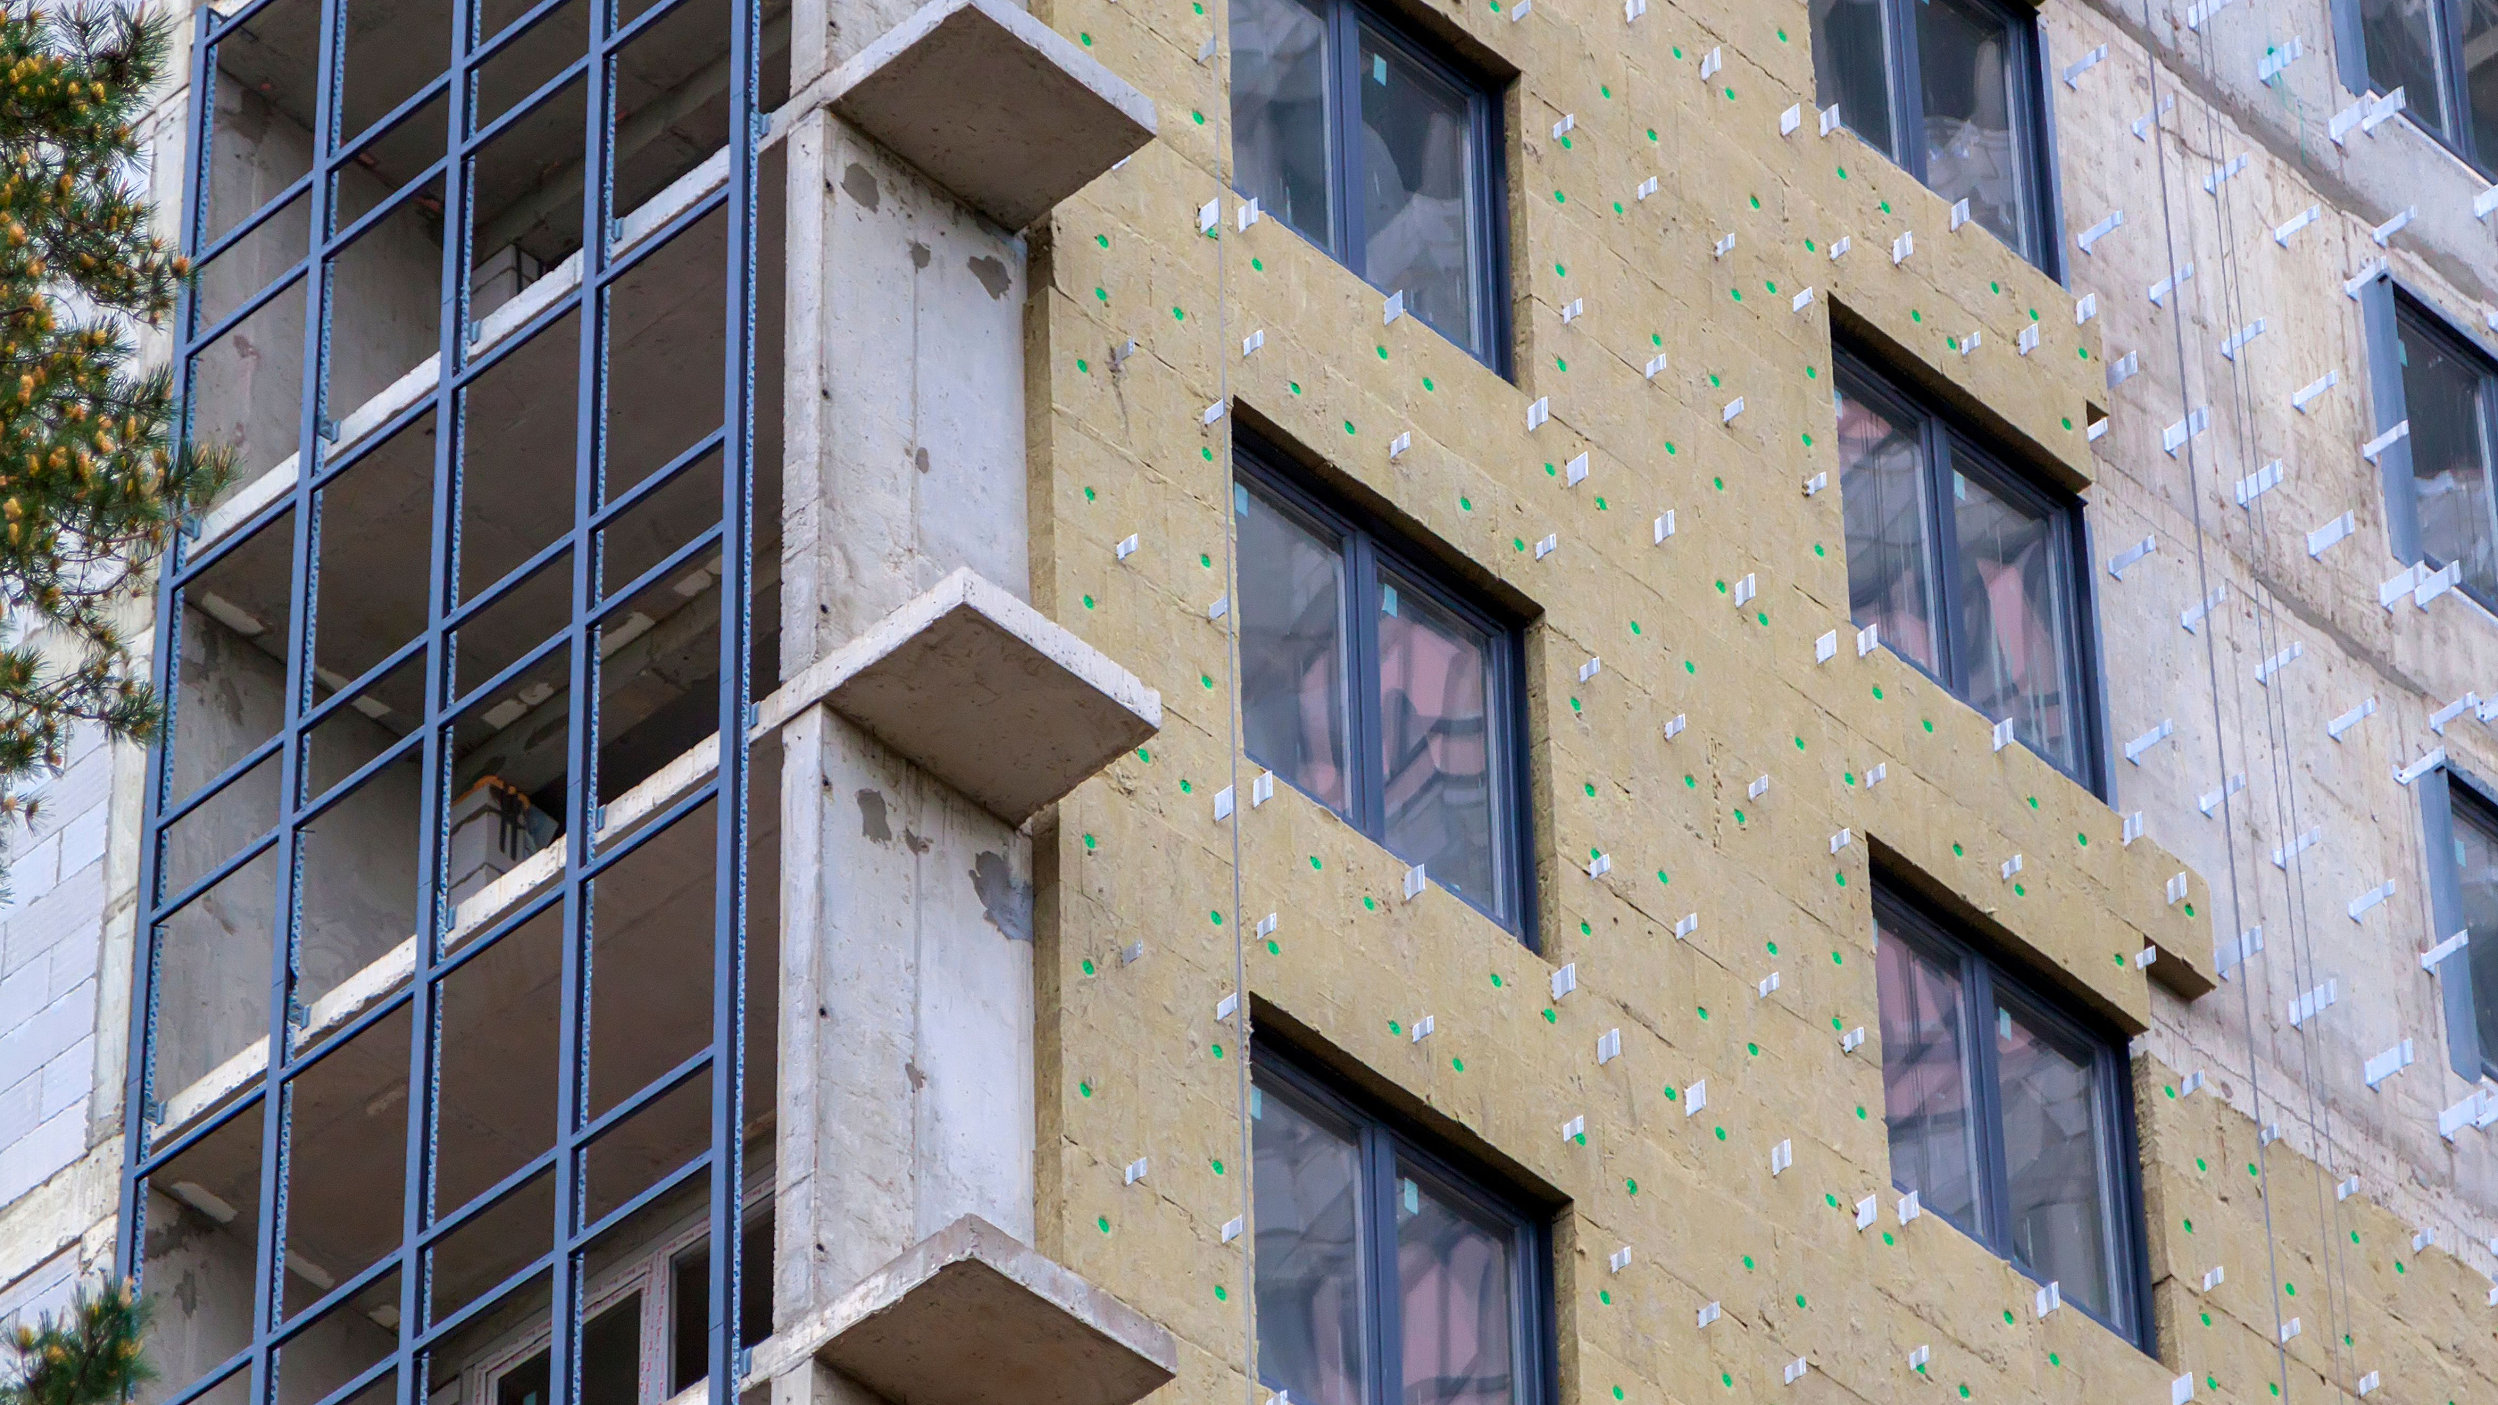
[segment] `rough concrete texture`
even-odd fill
[[[1153,106],[1117,76],[1022,10],[996,0],[934,0],[827,76],[826,99],[835,113],[924,173],[971,208],[1009,229],[1021,229],[1152,138],[1156,123]]]
[[[777,726],[802,707],[829,706],[908,760],[1010,824],[1019,823],[1155,732],[1161,715],[1158,697],[1123,669],[995,584],[963,567],[794,678],[759,708],[759,726]]]
[[[770,1380],[810,1357],[838,1370],[895,1405],[1129,1405],[1172,1379],[1178,1363],[1173,1337],[1147,1315],[1082,1280],[991,1223],[967,1214],[883,1265],[827,1306],[796,1321],[755,1350],[753,1377]]]
[[[2043,10],[2052,73],[2104,42],[2108,58],[2053,91],[2070,288],[2056,285],[1850,135],[1816,136],[1806,8],[1752,3],[1614,5],[1412,6],[1418,21],[1513,82],[1505,106],[1517,381],[1499,378],[1411,318],[1382,327],[1381,295],[1273,220],[1203,238],[1194,219],[1228,167],[1225,61],[1195,62],[1223,7],[1061,0],[1038,11],[1155,100],[1164,139],[1060,209],[1036,240],[1029,350],[1035,602],[1163,692],[1163,736],[1072,796],[1040,830],[1040,1245],[1181,1335],[1180,1399],[1241,1399],[1249,1263],[1221,1226],[1245,1210],[1239,1032],[1214,1014],[1241,963],[1250,1006],[1428,1125],[1567,1197],[1555,1244],[1563,1400],[2166,1400],[2182,1375],[2202,1400],[2371,1396],[2419,1403],[2493,1398],[2486,1148],[2436,1137],[2435,1112],[2469,1090],[2443,1071],[2414,799],[2388,772],[2427,748],[2426,712],[2489,679],[2493,622],[2457,596],[2388,616],[2373,587],[2390,574],[2376,474],[2356,456],[2367,406],[2357,311],[2340,286],[2377,249],[2369,189],[2423,208],[2394,265],[2473,326],[2491,261],[2467,207],[2482,183],[2415,133],[2380,128],[2386,158],[2323,137],[2337,109],[2325,4],[2232,6],[2207,33],[2160,3],[2157,95],[2140,27],[2073,0]],[[1208,796],[1257,772],[1233,752],[1231,639],[1206,606],[1227,590],[1228,437],[1246,421],[1534,620],[1527,643],[1540,924],[1532,950],[1443,892],[1401,902],[1402,863],[1290,789],[1217,824]],[[2076,1311],[2035,1315],[2031,1281],[1934,1218],[1857,1233],[1853,1203],[1889,1190],[1878,1041],[1845,1055],[1836,1031],[1875,1025],[1868,851],[1972,920],[1978,934],[2132,1032],[2159,1344],[2148,1355]],[[2089,505],[2115,782],[2112,806],[2065,780],[1888,653],[1814,663],[1815,638],[1848,622],[1838,496],[1798,491],[1813,473],[1837,475],[1828,382],[1832,313]],[[2217,990],[2214,938],[2265,921],[2269,954]],[[2359,1063],[2402,1036],[2420,1040],[2419,1064],[2370,1093]],[[2232,593],[2210,626],[2180,629],[2200,568]],[[2308,54],[2272,87],[2252,82],[2266,45],[2298,32]],[[2212,407],[2213,428],[2172,459],[2160,435],[2190,405]],[[2277,456],[2290,480],[2248,513],[2231,486]],[[2294,1031],[2286,1002],[2332,976],[2342,1003]],[[2358,536],[2312,560],[2303,533],[2348,509]],[[2374,692],[2379,714],[2337,749],[2323,723]],[[2188,296],[2153,305],[2173,223]],[[2346,900],[2391,875],[2401,899],[2354,924]],[[2255,780],[2212,819],[2196,803],[2226,770]],[[2085,256],[2070,236],[2122,206],[2126,226]],[[2115,581],[2106,558],[2150,532],[2159,552]],[[2265,856],[2319,824],[2328,840],[2285,870]],[[2342,388],[2297,414],[2289,393],[2338,366]],[[2118,748],[2168,718],[2176,734],[2129,766]],[[2294,639],[2304,657],[2263,689],[2253,668]],[[2216,344],[2258,315],[2270,331],[2230,362]],[[2270,228],[2318,202],[2325,216],[2282,248]],[[1687,1119],[1669,1094],[1705,1076],[1709,1115]],[[2202,179],[2241,150],[2251,164],[2214,199]],[[2159,94],[2179,101],[2148,141],[2130,130]],[[1716,586],[1751,572],[1761,596],[1738,612]],[[2444,740],[2461,757],[2491,749],[2470,722]],[[2106,363],[2131,351],[2143,372],[2112,391]],[[1579,988],[1555,1003],[1544,978],[1567,961]],[[1592,472],[1573,489],[1552,469],[1585,451]],[[1772,1179],[1768,1147],[1792,1139],[1795,1168]],[[1599,1067],[1595,1040],[1615,1028],[1623,1055]]]

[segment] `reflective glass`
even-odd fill
[[[2005,1216],[2013,1256],[2042,1280],[2060,1283],[2063,1298],[2105,1316],[2114,1310],[2114,1273],[2101,1173],[2109,1152],[2103,1141],[2099,1089],[2090,1050],[2008,1005],[1999,1004],[1994,1016],[2007,1192]]]
[[[1405,860],[1424,865],[1430,878],[1487,906],[1502,907],[1505,895],[1498,888],[1488,703],[1489,637],[1384,569],[1379,584],[1380,739],[1387,846]]]
[[[2485,371],[2450,351],[2445,343],[2406,315],[2401,318],[2399,342],[2414,491],[2421,550],[2433,565],[2460,563],[2463,586],[2485,602],[2498,601],[2498,506],[2494,506],[2485,431]]]
[[[1456,86],[1415,62],[1371,28],[1363,26],[1357,76],[1362,117],[1358,171],[1366,237],[1364,275],[1382,291],[1405,293],[1405,308],[1455,342],[1479,353],[1484,349],[1475,329],[1477,274],[1468,203],[1473,142],[1468,96]]]
[[[1977,1150],[1970,1101],[1969,1058],[1963,1044],[1966,998],[1958,972],[1917,949],[1877,919],[1877,976],[1886,1114],[1893,1183],[1900,1189],[1919,1193],[1920,1205],[1977,1234]]]
[[[1512,1399],[1517,1385],[1512,1331],[1513,1289],[1510,1236],[1400,1163],[1396,1194],[1399,1311],[1404,1405],[1502,1405]]]
[[[1235,186],[1242,194],[1258,199],[1262,209],[1322,247],[1333,250],[1326,105],[1325,20],[1321,13],[1303,0],[1235,0],[1231,7],[1232,86]]]
[[[1968,199],[1971,217],[2016,249],[2029,248],[2023,124],[2015,115],[2021,89],[2016,65],[2023,50],[2009,17],[1976,0],[1921,0],[1916,4],[1918,60],[1923,99],[1928,185],[1948,203]]]
[[[2432,16],[2437,0],[2358,0],[2370,84],[2380,93],[2404,89],[2408,116],[2425,127],[2440,134],[2448,130],[2437,74],[2436,45]]]
[[[1882,643],[1931,671],[1938,667],[1934,635],[1933,556],[1926,505],[1924,460],[1915,423],[1898,423],[1844,383],[1836,398],[1851,612],[1855,624],[1876,626]]]
[[[1349,747],[1343,630],[1344,565],[1336,539],[1252,487],[1235,485],[1235,509],[1238,517],[1242,701],[1246,748],[1252,758],[1339,814],[1349,810]]]
[[[2465,947],[2475,999],[2475,1015],[2485,1065],[2498,1060],[2498,822],[2468,803],[2456,803],[2452,808],[2454,859],[2466,930],[2472,934]]]
[[[2053,517],[2018,504],[1957,471],[1951,477],[1958,544],[1959,646],[1968,702],[1991,720],[2013,719],[2017,738],[2068,771],[2078,768],[2077,700],[2070,696],[2070,612],[2065,595],[2072,574],[2066,542]]]
[[[1359,1237],[1360,1156],[1348,1132],[1329,1125],[1262,1082],[1252,1093],[1253,1192],[1256,1223],[1256,1311],[1259,1373],[1263,1385],[1303,1405],[1363,1405],[1365,1364]]]
[[[2474,151],[2484,169],[2498,158],[2498,0],[2465,0],[2461,8],[2463,36],[2461,44],[2463,63],[2462,85],[2468,110]]]
[[[1838,103],[1843,123],[1874,148],[1896,156],[1881,0],[1810,0],[1810,33],[1816,83],[1816,105],[1823,107]]]

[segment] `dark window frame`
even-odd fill
[[[1430,602],[1484,632],[1491,643],[1486,684],[1488,750],[1506,762],[1489,765],[1494,811],[1495,869],[1511,900],[1504,909],[1486,896],[1444,888],[1535,950],[1541,950],[1535,935],[1536,890],[1533,849],[1523,623],[1487,604],[1424,553],[1405,546],[1403,534],[1331,493],[1279,451],[1243,433],[1235,438],[1233,485],[1252,484],[1339,536],[1345,568],[1344,615],[1339,626],[1345,652],[1348,742],[1348,813],[1336,810],[1277,771],[1277,779],[1329,810],[1369,840],[1385,849],[1384,779],[1378,772],[1378,745],[1382,727],[1377,634],[1379,570],[1384,565],[1424,592]]]
[[[1402,1405],[1399,1297],[1382,1272],[1397,1263],[1395,1203],[1398,1162],[1405,1161],[1427,1174],[1435,1189],[1506,1226],[1510,1234],[1514,1302],[1510,1336],[1519,1388],[1514,1405],[1559,1405],[1559,1347],[1551,1207],[1467,1162],[1295,1050],[1260,1035],[1251,1044],[1252,1090],[1263,1094],[1262,1082],[1282,1085],[1287,1094],[1351,1130],[1362,1175],[1364,1220],[1359,1243],[1365,1372],[1363,1405]]]
[[[2453,858],[2457,810],[2469,811],[2487,831],[2498,836],[2498,787],[2450,761],[2427,772],[2418,783],[2434,940],[2442,940],[2467,927],[2459,878]],[[2498,1049],[2485,1048],[2479,1036],[2477,988],[2467,948],[2440,961],[2435,969],[2445,1017],[2450,1068],[2460,1077],[2477,1085],[2484,1079],[2498,1079]]]
[[[1361,0],[1307,0],[1324,13],[1329,76],[1326,89],[1327,179],[1330,207],[1327,256],[1384,294],[1395,292],[1370,282],[1367,270],[1365,211],[1360,195],[1360,42],[1365,24],[1409,60],[1466,95],[1470,140],[1475,154],[1467,172],[1469,187],[1468,235],[1477,271],[1475,324],[1470,330],[1480,347],[1452,341],[1501,376],[1514,379],[1513,331],[1509,303],[1509,211],[1504,103],[1505,82],[1433,44],[1396,13]]]
[[[2382,272],[2360,290],[2375,437],[2410,419],[2401,346],[2401,332],[2408,325],[2461,361],[2477,368],[2481,374],[2480,435],[2486,472],[2498,483],[2498,352],[2425,299]],[[2378,467],[2385,506],[2388,548],[2396,561],[2441,569],[2448,563],[2431,559],[2426,552],[2412,458],[2412,441],[2408,434],[2379,452]],[[2498,615],[2498,602],[2471,581],[2458,581],[2457,589],[2484,609]],[[2485,526],[2498,540],[2498,520]]]
[[[2077,497],[2042,486],[2008,455],[1995,451],[1959,419],[1886,374],[1863,353],[1843,343],[1834,348],[1834,385],[1840,394],[1857,394],[1898,423],[1914,423],[1918,430],[1927,532],[1932,546],[1936,665],[1931,669],[1895,649],[1895,655],[1962,701],[1967,701],[1966,649],[1959,637],[1960,600],[1957,520],[1944,506],[1951,500],[1950,475],[1956,470],[2020,506],[2034,510],[2052,520],[2068,562],[2065,621],[2071,642],[2066,692],[2072,703],[2076,765],[2070,768],[2032,747],[2032,754],[2104,800],[2112,789],[2105,722],[2105,673],[2100,654],[2086,504]]]
[[[2481,153],[2472,131],[2470,95],[2463,61],[2461,16],[2465,0],[2430,0],[2432,61],[2436,68],[2437,96],[2449,130],[2441,131],[2420,122],[2407,102],[2402,115],[2405,121],[2482,176],[2498,175],[2498,151]],[[2373,82],[2359,0],[2333,0],[2331,13],[2338,73],[2344,89],[2361,98],[2387,94]]]
[[[2006,246],[2060,283],[2065,278],[2060,194],[2058,190],[2052,85],[2048,81],[2047,44],[2036,7],[2007,0],[1967,0],[2006,19],[2022,50],[2008,66],[2021,90],[2008,96],[2008,109],[2014,116],[2030,229],[2026,247]],[[1912,143],[1906,133],[1923,131],[1924,94],[1913,8],[1919,0],[1875,0],[1881,11],[1884,35],[1884,71],[1896,152],[1865,141],[1866,145],[1928,187],[1928,155],[1921,137]],[[1857,132],[1842,107],[1841,121],[1851,133]]]
[[[2151,1310],[2151,1276],[2138,1128],[2126,1038],[2100,1021],[2074,1011],[2070,999],[2058,999],[1906,895],[1897,884],[1878,879],[1872,896],[1876,919],[1886,930],[1931,959],[1955,966],[1964,992],[1963,1046],[1968,1052],[1966,1101],[1974,1120],[1979,1162],[1978,1225],[1969,1226],[1937,1214],[2042,1287],[2047,1281],[2014,1253],[2003,1206],[2009,1195],[2009,1177],[2003,1142],[2000,1071],[1991,1022],[1981,1016],[2002,998],[2029,1018],[2091,1049],[2104,1123],[2099,1129],[2106,1153],[2097,1171],[2103,1202],[2111,1217],[2116,1259],[2112,1281],[2117,1297],[2113,1320],[2076,1300],[2066,1303],[2146,1352],[2156,1354],[2157,1325]]]

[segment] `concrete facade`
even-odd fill
[[[2419,783],[2397,775],[2438,747],[2461,773],[2498,779],[2498,740],[2461,697],[2498,690],[2498,619],[2461,593],[2383,595],[2391,552],[2362,285],[2373,265],[2468,332],[2498,325],[2498,244],[2472,208],[2489,183],[2404,117],[2350,127],[2329,0],[2050,0],[2039,9],[2061,224],[2054,279],[1844,130],[1818,131],[1807,7],[1760,0],[1395,5],[1416,29],[1500,78],[1513,378],[1491,371],[1275,220],[1238,222],[1222,0],[1045,0],[978,30],[959,82],[1072,111],[1067,164],[966,159],[938,103],[875,63],[916,6],[808,0],[790,7],[764,162],[754,610],[761,636],[749,907],[749,1183],[774,1206],[770,1342],[746,1386],[784,1405],[870,1398],[858,1340],[824,1342],[936,1244],[1022,1242],[1048,1281],[1174,1401],[1265,1401],[1255,1373],[1247,1047],[1260,1029],[1550,1204],[1557,1405],[1738,1401],[2498,1400],[2498,1146],[2450,1114],[2488,1087],[2453,1071]],[[1406,864],[1288,785],[1248,804],[1260,767],[1239,747],[1231,452],[1249,430],[1524,620],[1534,921],[1525,942],[1441,888],[1405,893]],[[2037,1283],[1935,1217],[1900,1221],[1888,1158],[1870,903],[1878,874],[2128,1039],[2154,1350],[2036,1297]],[[2086,507],[2108,788],[2096,797],[1888,651],[1853,648],[1831,381],[1836,331]],[[0,942],[0,1313],[43,1309],[116,1260],[145,759],[89,741],[11,852]],[[1036,651],[1159,729],[1039,813],[1009,815],[802,679],[967,570],[1059,627]],[[398,930],[374,918],[322,974],[316,1033],[389,988]],[[719,766],[718,739],[669,748],[592,822],[620,834]],[[428,306],[390,293],[349,400],[420,377]],[[210,541],[292,486],[287,421],[207,527]],[[187,71],[151,126],[169,212],[187,147]],[[196,1052],[208,1108],[255,1067],[245,1038]],[[905,161],[858,124],[910,122],[962,190]],[[407,901],[399,867],[374,862],[340,910]],[[225,680],[245,732],[270,686],[264,653]],[[216,422],[265,439],[245,375]],[[708,333],[638,322],[657,364]],[[547,880],[518,858],[479,911]],[[497,425],[536,446],[526,386]],[[2363,1067],[2408,1039],[2413,1061],[2372,1085]],[[663,440],[688,411],[657,396],[645,429]],[[1090,185],[1033,195],[1098,150]],[[294,384],[286,347],[241,369]],[[2221,948],[2260,925],[2263,954],[2232,964]],[[994,216],[1026,198],[1050,213],[1012,230]]]

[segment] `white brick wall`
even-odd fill
[[[7,836],[10,897],[0,905],[0,1204],[12,1201],[76,1160],[86,1149],[95,1067],[97,980],[107,891],[103,866],[111,811],[112,753],[97,733],[81,731],[64,772],[40,788],[41,803],[32,825],[12,825]]]

